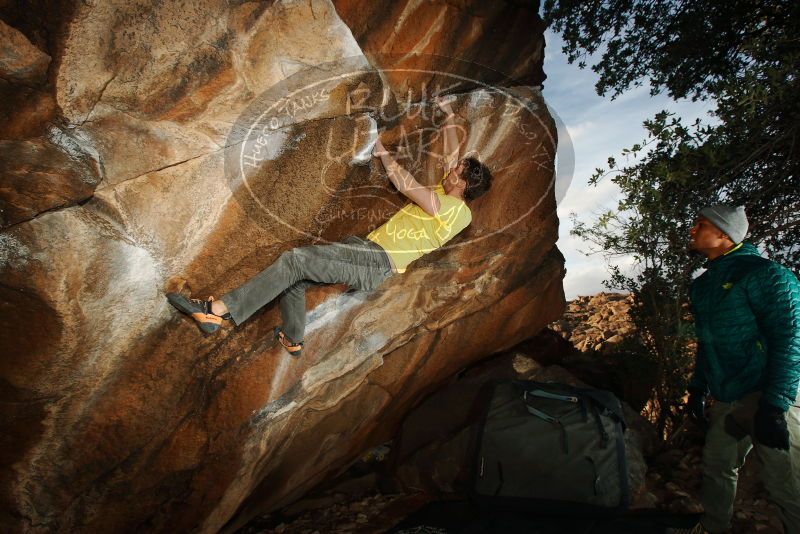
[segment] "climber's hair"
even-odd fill
[[[476,159],[471,157],[463,159],[464,167],[463,177],[467,183],[464,193],[464,197],[466,201],[471,201],[481,196],[489,190],[491,186],[492,175],[488,167]]]

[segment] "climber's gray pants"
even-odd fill
[[[383,248],[369,240],[350,235],[343,242],[326,245],[314,245],[295,248],[282,254],[274,263],[250,279],[245,284],[220,297],[228,309],[235,324],[239,325],[259,309],[282,293],[280,304],[284,333],[295,343],[303,340],[306,320],[305,291],[308,286],[317,283],[342,283],[359,290],[373,290],[392,274],[389,258]]]
[[[747,454],[755,446],[749,435],[738,441],[725,431],[725,418],[731,411],[742,408],[748,402],[757,401],[757,397],[751,396],[731,403],[715,401],[710,410],[710,422],[703,454],[703,474],[702,503],[706,512],[701,523],[709,532],[723,532],[730,528],[739,470],[743,465]],[[787,534],[800,534],[800,407],[792,406],[786,415],[790,436],[790,451],[772,449],[756,443],[755,448],[756,457],[761,465],[761,478],[769,497],[778,507]],[[748,413],[754,413],[756,407],[752,407]]]

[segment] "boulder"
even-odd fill
[[[27,39],[23,33],[0,20],[0,78],[8,82],[34,83],[43,81],[45,77],[50,60],[50,56],[38,49]]]
[[[378,0],[371,2],[355,2],[351,0],[334,0],[337,10],[370,60],[384,68],[388,86],[400,100],[418,100],[437,87],[451,93],[511,80],[528,85],[541,85],[546,77],[542,69],[544,41],[529,37],[543,33],[544,25],[537,15],[539,8],[539,0],[481,2],[468,0],[449,2],[421,2],[414,0]]]
[[[0,140],[0,167],[2,171],[0,178],[0,229],[28,220],[43,212],[75,204],[90,198],[100,180],[100,168],[93,150],[85,145],[85,141],[68,130],[53,126],[47,137],[21,140]]]
[[[378,39],[343,15],[372,10],[372,2],[313,1],[160,3],[112,1],[75,3],[70,10],[48,12],[45,27],[36,29],[37,17],[23,18],[27,35],[50,35],[50,72],[35,90],[52,98],[58,118],[30,137],[23,128],[4,133],[11,192],[2,198],[12,216],[0,234],[0,437],[0,530],[12,532],[233,531],[256,514],[285,506],[350,463],[362,450],[386,440],[418,399],[460,369],[489,354],[516,344],[559,316],[563,308],[563,257],[555,246],[558,225],[553,191],[555,128],[538,88],[530,85],[459,86],[455,108],[464,127],[465,147],[492,167],[495,179],[491,192],[471,204],[473,223],[449,245],[423,258],[373,292],[345,292],[342,286],[313,287],[307,292],[308,324],[304,356],[292,359],[270,337],[280,313],[272,302],[239,327],[228,322],[215,336],[203,336],[194,323],[167,305],[166,291],[219,296],[245,282],[291,247],[367,234],[405,203],[368,152],[377,128],[421,182],[431,186],[440,178],[441,118],[418,90],[405,103],[396,97],[396,86],[418,87],[418,77],[388,79],[383,73],[392,65],[370,60],[358,38]],[[527,3],[503,3],[498,18],[483,22],[484,2],[433,3],[476,24],[468,49],[477,51],[496,41],[496,21],[529,19],[530,26],[513,32],[517,50],[542,50],[541,23]],[[461,46],[449,27],[430,36]],[[424,34],[405,38],[401,48],[428,42]],[[471,65],[464,68],[478,80],[494,80]],[[541,69],[541,53],[522,61]],[[49,133],[53,127],[64,134],[57,143]]]
[[[49,122],[57,118],[57,108],[48,79],[48,71],[51,65],[51,55],[45,47],[49,37],[56,29],[48,26],[45,19],[56,10],[36,10],[27,2],[2,2],[0,6],[0,103],[0,139],[25,139],[29,137],[42,137],[50,127]],[[33,21],[34,29],[25,23],[25,19]],[[14,27],[19,22],[24,28]]]

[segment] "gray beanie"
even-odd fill
[[[728,236],[733,242],[737,244],[744,240],[746,234],[748,229],[748,223],[743,206],[717,205],[711,205],[700,210],[700,214],[707,219]]]

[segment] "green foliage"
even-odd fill
[[[633,86],[641,86],[649,77],[652,94],[665,90],[674,98],[694,97],[699,98],[713,97],[723,92],[722,87],[765,63],[776,65],[784,58],[787,48],[795,47],[800,23],[800,5],[793,0],[732,0],[724,2],[713,0],[544,0],[544,19],[553,30],[561,34],[565,42],[564,50],[570,63],[578,61],[582,69],[591,55],[600,52],[602,57],[591,69],[600,75],[596,86],[598,94],[604,95],[611,90],[613,98]]]
[[[561,32],[565,42],[564,51],[571,63],[598,51],[600,58],[592,69],[599,74],[598,95],[613,91],[613,97],[649,78],[653,94],[665,90],[673,97],[711,98],[717,105],[715,126],[685,125],[664,110],[645,124],[649,139],[623,151],[623,155],[644,157],[641,163],[618,170],[615,158],[609,158],[609,168],[623,190],[631,180],[645,179],[651,187],[633,187],[632,196],[618,206],[620,210],[632,208],[651,219],[652,210],[666,210],[668,215],[654,214],[657,218],[682,222],[681,230],[704,203],[723,201],[745,205],[751,222],[750,241],[763,244],[770,256],[800,272],[800,184],[798,150],[800,143],[800,3],[793,0],[718,2],[714,0],[679,1],[651,0],[544,1],[544,17],[554,30]],[[682,195],[665,189],[684,188],[701,201],[676,214],[668,202],[681,199]],[[590,182],[595,183],[607,173],[599,169]],[[638,234],[635,243],[643,243]]]
[[[617,207],[584,224],[575,217],[573,233],[588,241],[608,257],[632,255],[638,267],[632,275],[613,268],[606,286],[633,292],[637,304],[632,316],[640,333],[645,355],[659,367],[659,379],[652,403],[660,409],[653,416],[665,434],[677,423],[679,402],[692,359],[690,318],[686,312],[687,294],[692,274],[704,261],[687,250],[688,233],[697,212],[705,205],[722,202],[745,205],[750,223],[750,241],[762,245],[771,257],[800,272],[800,186],[798,149],[800,128],[800,3],[793,1],[682,1],[596,0],[588,2],[545,0],[544,19],[563,36],[569,61],[583,63],[595,52],[601,57],[591,68],[600,75],[597,94],[612,93],[612,98],[649,79],[653,94],[666,90],[670,96],[710,99],[717,105],[714,125],[686,124],[667,110],[644,123],[647,139],[621,152],[626,162],[622,167],[610,156],[607,170],[598,168],[590,180],[591,185],[610,178],[623,192]]]

